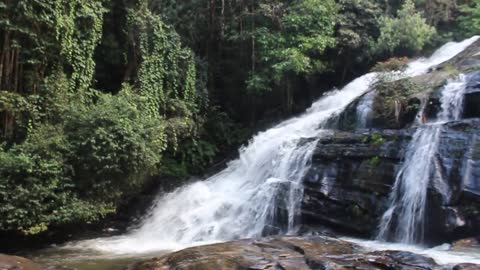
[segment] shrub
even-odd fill
[[[480,33],[480,0],[474,0],[467,4],[461,5],[459,9],[462,14],[458,18],[459,27],[463,36],[469,37]]]
[[[105,95],[100,96],[98,101],[95,105],[87,107],[81,106],[74,106],[69,110],[65,120],[65,135],[70,147],[68,154],[67,161],[73,168],[73,179],[80,196],[88,198],[100,198],[107,201],[115,202],[134,188],[138,188],[145,176],[154,172],[161,159],[161,153],[165,149],[166,143],[162,122],[157,118],[150,117],[144,113],[141,106],[143,98],[128,91],[124,91],[117,96]]]
[[[374,101],[373,108],[375,118],[385,120],[388,127],[398,127],[401,121],[402,116],[406,114],[408,109],[408,102],[410,95],[420,91],[421,90],[419,86],[409,78],[398,79],[398,74],[386,73],[382,73],[376,77],[377,79],[373,86],[377,93]]]
[[[407,68],[409,59],[406,57],[394,57],[382,62],[378,62],[372,69],[372,71],[377,72],[381,72],[400,71],[405,71]]]
[[[52,226],[93,221],[115,211],[121,200],[130,194],[140,191],[142,182],[148,174],[156,172],[166,145],[163,123],[160,118],[153,118],[146,116],[142,107],[143,97],[133,94],[128,89],[115,96],[100,94],[96,103],[89,106],[77,104],[66,107],[62,121],[54,125],[40,122],[33,125],[26,140],[9,148],[0,148],[0,225],[0,230],[19,232],[25,234],[35,234],[46,230]]]
[[[90,221],[95,220],[112,210],[111,205],[100,203],[93,203],[79,200],[74,192],[74,185],[69,177],[68,168],[64,163],[64,155],[68,145],[61,133],[61,128],[52,126],[43,126],[31,132],[24,144],[14,146],[10,150],[1,149],[0,154],[0,217],[0,230],[14,231],[26,234],[35,234],[45,230],[52,225],[58,225],[80,221]]]

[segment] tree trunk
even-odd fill
[[[15,92],[19,92],[20,90],[18,83],[19,83],[19,78],[20,72],[19,67],[20,69],[19,58],[19,49],[16,49],[15,56],[16,61],[15,62],[15,68],[14,87],[13,91]]]
[[[4,34],[4,38],[2,51],[0,57],[0,89],[4,88],[3,87],[3,80],[4,66],[5,58],[9,45],[9,37],[10,33],[8,31]]]
[[[288,74],[286,74],[284,80],[284,110],[287,115],[292,113],[293,111],[293,100],[292,81],[292,77]]]
[[[14,80],[14,76],[15,60],[15,56],[16,54],[15,49],[11,49],[10,54],[10,59],[8,65],[9,68],[8,69],[9,73],[7,77],[6,78],[8,81],[7,87],[9,91],[14,91],[14,84],[13,86]]]

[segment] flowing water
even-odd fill
[[[235,239],[262,236],[270,226],[280,227],[279,234],[295,233],[297,222],[296,210],[299,206],[303,192],[301,180],[308,169],[311,155],[321,134],[329,131],[322,129],[322,125],[332,117],[342,112],[345,107],[358,97],[366,92],[376,74],[370,73],[355,80],[342,89],[329,93],[316,102],[301,116],[291,119],[255,136],[246,147],[240,150],[239,158],[229,163],[226,169],[207,179],[183,187],[171,193],[159,197],[150,211],[138,228],[123,236],[72,243],[76,247],[90,248],[115,253],[131,253],[167,249],[176,249],[188,246]]]
[[[370,91],[362,97],[358,103],[356,110],[356,128],[367,128],[369,125],[369,119],[372,113],[374,98],[375,100],[376,92],[374,91]]]
[[[348,237],[344,237],[340,239],[352,242],[372,251],[385,250],[394,250],[407,251],[426,256],[435,260],[437,264],[444,265],[451,265],[468,262],[469,263],[480,264],[480,253],[476,250],[465,249],[457,251],[450,250],[451,246],[448,244],[444,244],[436,247],[430,248],[415,245],[400,243],[393,243],[376,240],[367,240]]]
[[[446,85],[442,90],[441,105],[441,109],[437,116],[435,122],[422,125],[415,132],[406,152],[405,161],[398,173],[390,197],[390,208],[384,213],[379,226],[379,233],[377,238],[383,240],[392,240],[396,242],[407,243],[420,243],[423,239],[427,193],[432,173],[437,172],[434,168],[434,158],[437,153],[440,135],[442,131],[442,125],[445,121],[460,120],[463,107],[463,99],[467,82],[464,75],[460,75],[457,79],[449,80]],[[444,188],[439,192],[448,198],[448,188]]]
[[[366,93],[377,73],[370,73],[356,79],[340,90],[335,90],[323,96],[317,101],[302,115],[285,121],[274,127],[258,134],[250,140],[249,144],[239,150],[239,158],[230,162],[226,169],[204,180],[187,185],[167,194],[159,195],[151,209],[138,226],[124,235],[69,243],[61,248],[65,250],[92,251],[118,256],[129,256],[133,254],[143,254],[160,250],[174,250],[190,246],[241,238],[256,237],[269,233],[282,234],[295,234],[298,224],[298,209],[303,196],[303,186],[301,180],[308,169],[312,153],[319,138],[329,131],[322,128],[328,120],[338,115],[353,101]],[[407,76],[415,76],[425,73],[432,67],[453,57],[475,41],[478,36],[459,43],[448,43],[435,52],[430,58],[424,58],[411,62],[407,71]]]

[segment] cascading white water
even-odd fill
[[[441,109],[437,117],[438,122],[454,120],[460,120],[463,112],[464,95],[467,85],[467,80],[465,75],[460,74],[458,78],[454,80],[450,80],[447,84],[442,91],[441,104]]]
[[[370,73],[356,79],[342,89],[331,92],[319,99],[301,116],[285,121],[274,127],[255,136],[246,147],[240,149],[239,158],[229,163],[226,169],[203,181],[199,181],[159,197],[139,227],[122,236],[89,240],[70,244],[66,247],[94,249],[114,253],[135,253],[166,249],[175,249],[204,243],[260,236],[272,225],[281,229],[276,233],[294,233],[298,211],[303,194],[303,188],[301,180],[308,169],[310,159],[318,139],[325,130],[321,128],[328,120],[342,112],[347,105],[367,91],[376,74]],[[431,67],[445,61],[459,53],[477,39],[473,38],[460,43],[448,43],[437,51],[432,57],[411,62],[406,74],[412,76],[424,73]]]
[[[422,125],[415,132],[407,149],[405,157],[405,161],[397,175],[390,197],[390,207],[384,214],[380,222],[378,238],[384,240],[390,239],[397,242],[408,243],[417,243],[422,241],[424,230],[424,220],[428,187],[434,167],[434,158],[437,152],[443,122],[453,120],[459,120],[461,116],[463,107],[463,99],[467,82],[464,75],[460,75],[459,77],[453,80],[449,80],[446,86],[442,90],[441,105],[441,109],[435,122]],[[442,194],[446,194],[448,190],[441,190]]]
[[[205,243],[259,236],[279,219],[285,223],[283,230],[277,233],[293,233],[296,225],[296,213],[303,195],[301,180],[308,169],[308,165],[318,137],[324,132],[322,125],[333,116],[342,112],[344,108],[356,98],[366,92],[375,74],[371,73],[358,78],[343,89],[329,93],[316,102],[301,116],[285,121],[274,127],[255,136],[246,147],[240,149],[239,158],[229,163],[226,169],[207,179],[190,184],[168,194],[159,197],[139,227],[122,236],[84,241],[70,245],[75,247],[88,248],[117,253],[134,253],[165,249],[175,249]]]
[[[368,126],[369,122],[369,118],[372,112],[373,103],[375,98],[376,92],[374,91],[370,91],[362,97],[358,103],[356,110],[356,127],[359,128],[365,128]]]

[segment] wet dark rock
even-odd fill
[[[288,191],[289,193],[291,183],[284,181],[270,183],[272,184],[276,190],[272,205],[274,208],[271,212],[270,216],[268,216],[269,221],[268,221],[266,226],[263,228],[262,235],[265,236],[282,234],[287,233],[288,227],[288,218],[289,220],[287,200],[284,198],[288,198]]]
[[[477,72],[470,73],[468,77],[468,83],[466,91],[464,109],[464,118],[480,118],[480,71],[475,71]]]
[[[39,265],[28,259],[23,257],[6,255],[4,254],[0,254],[0,270],[43,270],[46,268],[43,268]]]
[[[480,269],[480,266],[476,264],[462,263],[464,264],[459,264],[455,266],[454,266],[453,270],[476,270]]]
[[[440,135],[440,140],[438,152],[434,160],[434,172],[432,172],[428,196],[427,206],[426,227],[430,229],[426,230],[426,238],[434,243],[438,243],[478,235],[480,226],[480,180],[478,176],[480,172],[480,140],[480,119],[452,122],[445,124]]]
[[[480,39],[457,56],[424,74],[411,79],[422,91],[412,94],[407,104],[411,112],[403,111],[398,122],[393,124],[377,115],[367,121],[369,129],[357,130],[357,106],[364,97],[359,97],[326,126],[339,131],[320,139],[312,159],[312,165],[304,180],[305,189],[302,205],[302,220],[306,227],[327,227],[340,232],[371,237],[375,235],[379,221],[388,204],[388,198],[398,171],[403,162],[403,157],[414,130],[415,115],[420,108],[420,101],[427,101],[422,120],[431,121],[435,119],[440,109],[441,90],[448,80],[462,73],[466,74],[468,82],[465,97],[463,117],[469,120],[446,123],[442,128],[438,152],[434,158],[428,191],[425,221],[425,241],[429,244],[436,244],[479,235],[480,220],[480,72]]]
[[[466,72],[465,74],[467,82],[467,87],[465,93],[464,102],[464,106],[462,118],[480,118],[480,106],[477,104],[480,104],[480,71],[474,71],[472,72]],[[437,86],[433,88],[429,91],[425,91],[413,97],[412,96],[412,100],[420,98],[426,100],[426,105],[424,113],[426,119],[435,119],[437,115],[440,110],[441,103],[440,101],[442,88],[447,81],[447,79],[452,78],[458,75],[458,72],[449,76],[445,77],[445,80]]]
[[[361,131],[353,133],[343,132],[338,132],[320,139],[312,158],[312,165],[304,180],[304,196],[302,206],[302,216],[304,224],[328,224],[338,230],[367,235],[371,235],[375,232],[379,217],[387,207],[389,193],[403,155],[403,151],[411,137],[410,130],[380,130],[372,132]]]
[[[339,232],[370,237],[375,235],[380,218],[388,206],[388,198],[398,171],[402,163],[403,156],[414,129],[403,129],[401,130],[362,130],[355,132],[338,131],[320,139],[312,158],[312,165],[304,180],[304,195],[302,205],[302,221],[307,226],[327,226]],[[428,192],[425,238],[426,243],[435,244],[471,236],[478,235],[480,226],[480,119],[470,119],[443,124],[438,152],[433,161],[430,185]]]
[[[359,103],[368,93],[366,93],[358,98],[353,102],[346,107],[344,111],[330,119],[325,126],[328,128],[345,131],[352,131],[356,129],[358,123],[357,116],[357,107]],[[366,127],[371,127],[368,123]],[[369,119],[365,122],[370,123]]]
[[[163,255],[134,265],[129,269],[138,270],[161,270],[166,269],[187,270],[228,269],[257,270],[269,269],[296,270],[324,269],[335,270],[355,269],[382,270],[390,269],[395,270],[452,270],[452,266],[439,266],[431,258],[404,251],[392,251],[370,252],[352,243],[328,237],[274,237],[255,240],[242,240],[224,243],[189,248],[169,254]],[[469,269],[470,263],[454,266],[461,270]]]
[[[385,257],[394,262],[389,265],[401,265],[404,267],[412,267],[412,268],[416,267],[419,269],[432,269],[436,267],[436,262],[431,258],[405,251],[386,250],[388,251],[382,251],[370,253],[370,254],[378,256]]]

